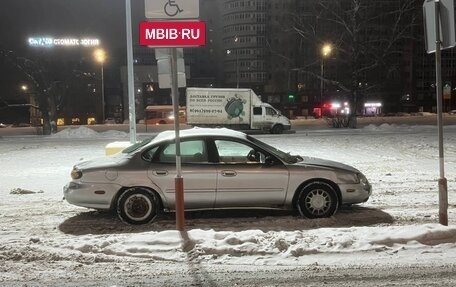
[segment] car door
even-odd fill
[[[264,129],[265,127],[264,114],[264,110],[263,112],[264,107],[260,106],[256,106],[252,107],[252,120],[251,125],[252,129]]]
[[[286,168],[283,164],[269,165],[264,162],[266,154],[257,150],[259,149],[249,143],[226,139],[218,139],[214,141],[219,158],[219,162],[216,164],[217,170],[217,187],[215,205],[216,208],[230,207],[275,207],[283,204],[286,194],[289,174]],[[248,154],[253,150],[256,154],[248,157]]]
[[[272,107],[264,106],[259,106],[257,107],[253,107],[252,110],[252,115],[253,113],[252,120],[252,128],[257,129],[271,129],[273,125],[277,122],[278,118],[278,114],[276,110],[275,111]]]
[[[214,165],[208,162],[208,156],[205,139],[193,139],[181,142],[181,151],[182,173],[184,184],[184,201],[185,209],[211,208],[214,206],[216,185],[216,170]],[[175,142],[170,142],[160,146],[152,157],[152,161],[148,171],[148,177],[160,190],[164,196],[167,207],[173,210],[175,209],[175,181],[176,175],[175,152]]]

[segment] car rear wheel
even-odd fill
[[[297,203],[297,207],[301,215],[308,218],[320,218],[329,217],[335,214],[338,207],[338,198],[335,191],[329,184],[321,182],[317,182],[306,185],[302,190],[299,196]]]
[[[272,127],[274,128],[271,129],[271,133],[274,134],[282,134],[283,132],[283,126],[280,124],[278,124]]]
[[[145,188],[140,188],[136,187],[134,188],[130,188],[124,191],[119,197],[117,203],[117,213],[120,219],[125,222],[131,224],[143,224],[151,222],[155,219],[159,211],[159,200],[154,192]]]

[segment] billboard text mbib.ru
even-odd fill
[[[198,46],[204,46],[206,43],[206,27],[205,22],[197,21],[172,21],[158,21],[154,22],[140,22],[140,45],[148,46],[169,47]]]

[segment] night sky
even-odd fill
[[[1,40],[0,45],[7,49],[19,51],[25,48],[27,37],[35,35],[47,35],[57,37],[96,37],[101,39],[103,46],[112,47],[124,47],[125,37],[125,0],[2,0],[0,11],[0,30]],[[134,20],[138,21],[139,13],[143,6],[144,0],[131,0],[133,8]],[[137,23],[133,23],[133,30],[135,30]]]
[[[106,50],[111,61],[107,62],[107,68],[117,69],[113,65],[119,66],[126,63],[126,45],[125,0],[0,0],[0,48],[13,51],[17,55],[32,58],[40,54],[54,55],[58,57],[78,57],[83,53],[90,53],[83,51],[74,51],[79,48],[71,47],[55,47],[53,51],[43,51],[43,47],[29,47],[27,41],[30,36],[41,37],[46,36],[56,38],[98,38],[101,42],[100,46]],[[133,44],[139,44],[138,33],[139,21],[144,21],[144,0],[131,0],[132,16]],[[12,79],[0,80],[0,87],[5,97],[5,92],[10,90],[8,86]],[[10,72],[10,68],[6,68],[3,64],[0,68],[0,74],[4,75]]]

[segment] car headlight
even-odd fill
[[[337,177],[340,182],[350,184],[357,184],[360,182],[360,178],[359,178],[358,174],[354,173],[344,173],[342,174],[338,174]]]
[[[362,173],[358,173],[357,176],[359,180],[359,182],[363,184],[364,185],[368,185],[369,183],[367,179]]]
[[[71,172],[71,178],[74,179],[78,179],[82,177],[82,171],[76,168],[73,168]]]

